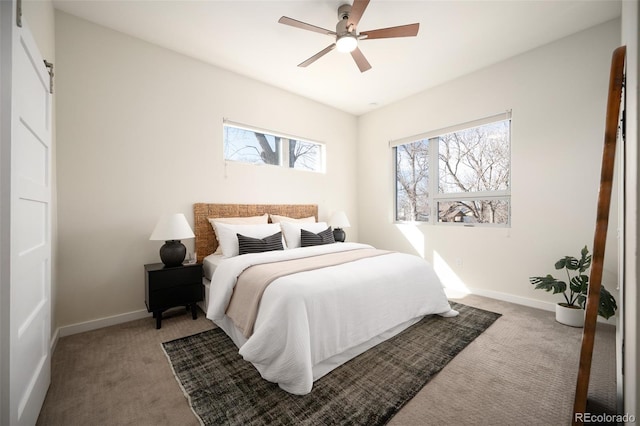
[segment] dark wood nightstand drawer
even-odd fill
[[[161,291],[151,291],[150,296],[147,303],[151,306],[147,306],[149,311],[161,310],[176,306],[187,305],[203,300],[204,290],[202,283],[201,283],[176,287],[166,288]]]
[[[202,284],[202,266],[198,264],[194,265],[187,265],[179,267],[169,268],[157,268],[147,269],[147,276],[149,288],[150,291],[156,291],[161,289],[198,283]]]

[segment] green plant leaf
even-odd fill
[[[600,295],[600,299],[599,303],[598,314],[606,319],[607,319],[614,315],[617,309],[617,305],[614,298],[604,286],[601,286]]]
[[[589,276],[585,275],[579,275],[572,278],[569,285],[571,292],[577,293],[586,294],[588,289],[589,280]]]
[[[564,282],[557,279],[550,275],[543,277],[529,277],[531,284],[535,285],[535,289],[542,289],[546,291],[551,291],[555,294],[560,293],[564,293],[567,288],[567,284]]]
[[[555,266],[555,269],[559,270],[565,268],[569,270],[576,270],[579,268],[580,262],[574,257],[570,256],[566,256],[556,262],[554,266]]]
[[[599,303],[598,310],[598,315],[603,317],[603,318],[607,319],[614,315],[617,309],[617,305],[615,300],[613,296],[608,292],[604,286],[601,286]],[[576,302],[580,307],[584,309],[587,298],[586,292],[583,294],[578,295]]]
[[[582,273],[588,269],[591,265],[592,257],[589,253],[587,246],[585,244],[585,246],[581,251],[581,258],[579,262],[578,263],[578,269],[580,273]]]

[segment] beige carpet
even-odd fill
[[[555,323],[553,313],[475,296],[469,296],[455,301],[504,314],[496,322],[458,355],[412,400],[391,420],[390,425],[457,425],[462,424],[511,425],[515,424],[542,425],[568,424],[571,413],[582,331]],[[164,320],[160,330],[155,330],[155,320],[149,318],[59,339],[52,361],[52,382],[37,425],[199,425],[173,374],[159,343],[213,328],[213,324],[201,315],[195,322],[184,311],[174,311],[172,317]],[[615,328],[599,324],[592,367],[590,398],[608,407],[615,408]]]

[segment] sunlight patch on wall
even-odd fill
[[[424,258],[425,254],[425,248],[424,235],[415,225],[409,224],[396,224],[396,227],[400,230],[403,235],[421,257]]]
[[[433,256],[433,265],[436,273],[445,287],[445,292],[448,298],[463,298],[471,292],[465,284],[444,259],[440,256],[438,252],[434,251]]]

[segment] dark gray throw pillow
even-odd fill
[[[333,236],[333,232],[331,227],[328,227],[327,229],[317,234],[306,230],[301,228],[301,246],[305,247],[335,243],[335,240]]]
[[[253,238],[238,234],[237,235],[239,246],[239,254],[258,253],[279,250],[283,250],[282,239],[282,233],[279,232],[261,239]]]

